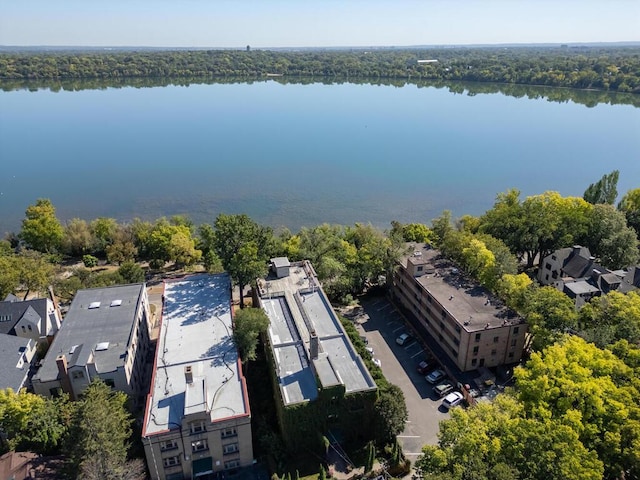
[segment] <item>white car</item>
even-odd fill
[[[407,333],[404,333],[399,336],[395,340],[398,345],[402,346],[409,342],[410,341],[412,337]]]
[[[374,351],[372,347],[367,346],[366,348],[365,346],[366,351],[372,356],[374,355]]]
[[[377,366],[380,368],[381,368],[381,362],[380,360],[376,358],[372,358],[372,362]]]
[[[446,396],[443,401],[442,404],[443,407],[448,410],[458,405],[462,402],[464,398],[461,392],[455,391]]]

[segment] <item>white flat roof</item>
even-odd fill
[[[156,352],[153,380],[147,404],[144,435],[151,435],[175,428],[181,424],[183,416],[204,411],[208,412],[212,422],[249,413],[245,387],[232,334],[230,280],[227,274],[214,275],[197,275],[165,283],[163,314]],[[192,382],[187,384],[185,370],[187,366],[191,366]]]

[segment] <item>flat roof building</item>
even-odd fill
[[[290,448],[297,448],[314,441],[331,431],[340,431],[340,435],[360,433],[366,435],[366,417],[361,417],[365,412],[370,415],[377,387],[362,359],[357,353],[321,287],[314,270],[308,261],[289,263],[287,259],[272,259],[270,276],[258,280],[257,300],[269,318],[267,354],[271,361],[274,385],[277,391],[280,424],[285,440]],[[293,407],[306,418],[303,422],[299,415],[293,416],[289,413]],[[287,271],[283,276],[282,265],[286,265]]]
[[[424,244],[409,244],[410,253],[402,259],[399,268],[395,271],[392,293],[404,310],[416,320],[421,330],[435,340],[441,348],[462,372],[482,367],[491,367],[518,362],[522,355],[527,327],[523,319],[493,299],[487,290],[469,279],[438,251]]]
[[[153,480],[212,479],[218,472],[251,465],[253,461],[250,409],[245,380],[236,347],[233,341],[230,277],[226,274],[214,275],[196,275],[164,283],[163,309],[154,365],[152,385],[147,400],[142,437],[149,470]]]
[[[56,395],[60,391],[68,392],[72,399],[76,399],[94,378],[99,378],[117,390],[125,392],[132,398],[134,407],[143,401],[148,384],[145,373],[146,357],[151,349],[149,304],[145,285],[140,283],[82,290],[77,291],[62,325],[50,347],[39,370],[32,380],[35,393],[46,396]]]

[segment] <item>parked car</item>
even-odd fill
[[[434,390],[439,397],[441,398],[448,394],[454,390],[454,386],[449,382],[444,382],[434,387]]]
[[[425,377],[426,381],[431,384],[435,384],[439,382],[444,379],[446,375],[442,370],[436,369],[429,374]]]
[[[366,348],[365,346],[366,351],[372,356],[374,355],[374,351],[372,347],[367,346]]]
[[[426,375],[427,373],[433,366],[434,365],[430,363],[425,360],[423,360],[417,365],[416,369],[420,375]]]
[[[380,368],[381,368],[381,362],[380,360],[376,358],[372,358],[373,363]]]
[[[402,333],[401,335],[397,337],[395,341],[398,345],[402,346],[406,344],[411,341],[412,338],[410,334],[406,333]]]
[[[446,396],[442,402],[442,406],[447,410],[454,407],[458,405],[462,402],[464,398],[461,392],[455,391]]]

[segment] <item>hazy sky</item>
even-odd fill
[[[354,46],[441,44],[640,41],[640,0],[317,0],[0,0],[0,45],[143,46],[211,47]]]

